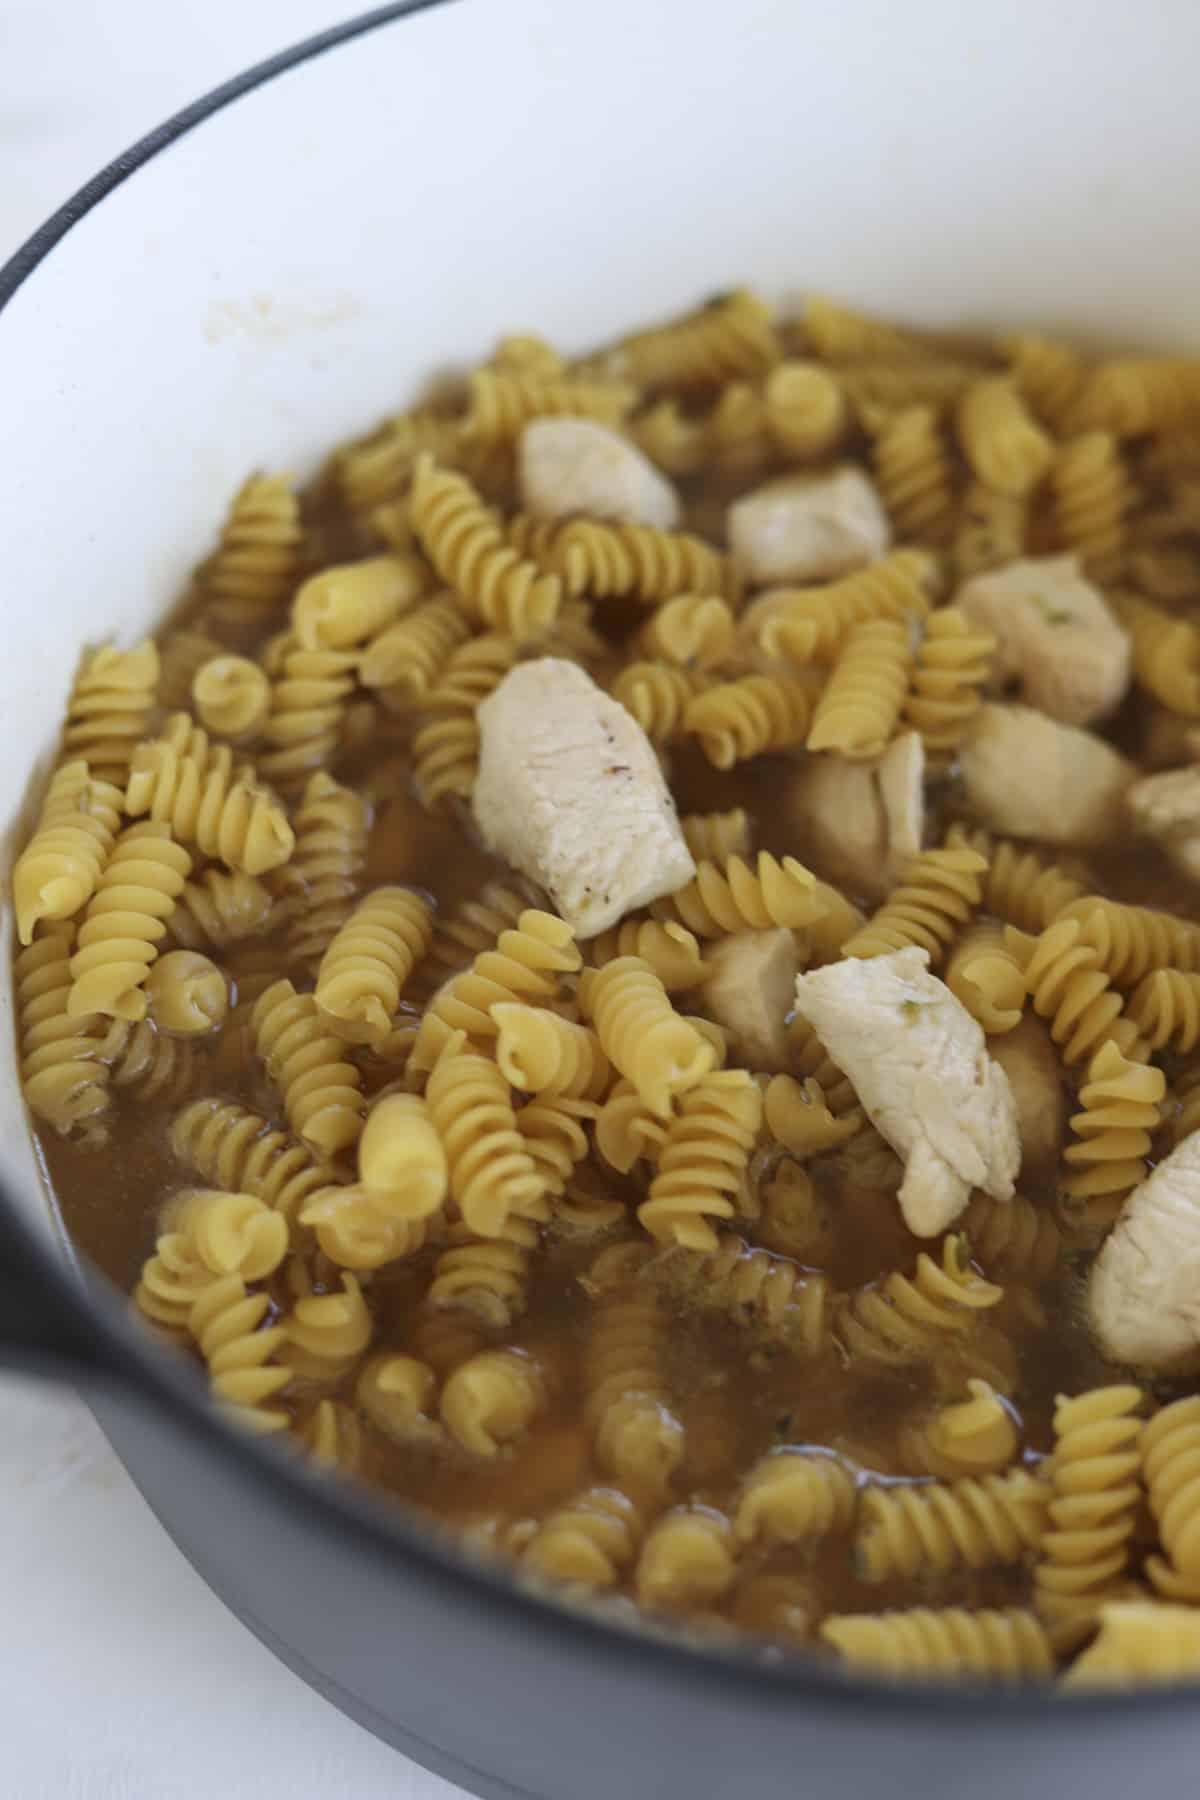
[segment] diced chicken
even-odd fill
[[[1133,765],[1100,738],[1081,728],[1064,725],[1027,706],[989,704],[980,709],[961,752],[961,768],[967,800],[984,823],[1003,834],[1027,837],[1066,847],[1085,848],[1103,844],[1124,826],[1124,798],[1136,774]]]
[[[1042,1020],[1027,1012],[1012,1031],[991,1039],[987,1048],[1006,1074],[1015,1102],[1023,1168],[1035,1170],[1049,1166],[1057,1157],[1065,1137],[1067,1118],[1067,1098],[1063,1084],[1061,1059]]]
[[[653,747],[632,716],[570,661],[545,658],[517,665],[477,711],[481,735],[479,771],[472,800],[475,819],[487,846],[545,889],[555,907],[580,938],[589,938],[617,923],[629,911],[680,888],[696,873]]]
[[[737,1057],[754,1069],[777,1072],[789,1067],[788,1042],[785,1021],[792,1008],[797,968],[796,946],[792,932],[786,929],[740,932],[720,941],[707,955],[712,972],[703,990],[708,1009],[729,1036],[730,1045]]]
[[[520,446],[520,484],[523,505],[530,514],[548,519],[583,513],[601,519],[637,522],[665,529],[676,527],[680,514],[680,503],[674,487],[636,446],[612,429],[591,420],[572,418],[539,418],[524,426]]]
[[[1200,766],[1189,766],[1150,776],[1138,781],[1128,792],[1128,806],[1135,826],[1140,833],[1156,840],[1184,873],[1194,879],[1200,879]]]
[[[1082,573],[1076,555],[1062,555],[1048,558],[1023,559],[973,577],[959,589],[954,603],[975,623],[993,633],[998,641],[997,673],[1020,681],[1021,695],[1030,704],[1065,724],[1084,725],[1113,711],[1126,693],[1131,673],[1130,640],[1101,593]]]
[[[1113,1360],[1154,1371],[1181,1372],[1200,1365],[1200,1131],[1185,1138],[1133,1192],[1093,1266],[1089,1280],[1088,1309],[1092,1329],[1104,1353]]]
[[[924,825],[924,748],[919,733],[909,732],[897,739],[877,762],[855,763],[835,754],[812,756],[799,765],[788,786],[786,813],[818,867],[831,881],[875,901],[884,898],[921,845]]]
[[[1021,1160],[1016,1108],[1005,1073],[988,1054],[982,1029],[945,985],[928,971],[928,953],[917,947],[870,959],[846,959],[800,976],[796,985],[796,1010],[812,1025],[832,1060],[846,1073],[877,1130],[906,1161],[899,1199],[905,1223],[916,1236],[929,1237],[944,1231],[963,1210],[976,1186],[1000,1201],[1010,1201]]]
[[[887,513],[873,484],[859,468],[847,465],[820,475],[792,475],[773,480],[737,501],[728,512],[728,539],[735,555],[753,582],[819,580],[844,574],[882,556],[892,542]]]

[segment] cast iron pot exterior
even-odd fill
[[[966,1689],[882,1687],[849,1679],[797,1656],[683,1643],[634,1631],[566,1607],[468,1559],[430,1530],[347,1483],[310,1473],[293,1454],[231,1431],[209,1405],[200,1377],[149,1342],[105,1283],[80,1269],[29,1220],[41,1204],[19,1166],[0,1195],[0,1361],[80,1385],[147,1500],[185,1554],[237,1615],[293,1669],[364,1726],[424,1764],[482,1796],[535,1795],[544,1800],[612,1800],[612,1796],[738,1795],[870,1800],[907,1792],[997,1800],[1014,1796],[1124,1800],[1131,1790],[1194,1792],[1200,1767],[1200,1701],[1188,1691],[1065,1702],[1029,1690],[1010,1695]],[[78,222],[130,175],[234,101],[264,89],[277,77],[427,10],[398,4],[344,25],[248,73],[164,126],[81,192],[0,274],[0,351],[5,341],[2,311]],[[1031,20],[1039,11],[1019,0],[999,11]],[[770,24],[771,0],[749,9]],[[812,9],[808,22],[818,36],[824,9]],[[468,0],[457,12],[485,8],[489,0]]]

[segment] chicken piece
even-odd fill
[[[1186,876],[1200,881],[1200,767],[1190,766],[1152,775],[1136,782],[1128,791],[1127,802],[1135,827],[1142,835],[1155,839]]]
[[[1131,675],[1130,639],[1100,592],[1083,574],[1075,554],[1023,560],[973,576],[959,589],[954,602],[973,623],[993,633],[997,640],[997,674],[1018,679],[1023,700],[1068,725],[1084,725],[1113,711],[1124,697]]]
[[[1106,1357],[1154,1372],[1182,1373],[1200,1365],[1200,1132],[1186,1137],[1131,1194],[1092,1268],[1088,1288],[1088,1312],[1092,1329]]]
[[[831,881],[876,902],[886,897],[908,862],[921,849],[924,824],[924,748],[919,733],[909,732],[896,739],[879,761],[855,764],[836,754],[807,757],[790,780],[785,805],[792,825],[810,847],[813,860]]]
[[[544,658],[517,665],[479,708],[480,756],[472,806],[485,845],[546,890],[554,907],[580,938],[590,938],[616,924],[626,913],[685,885],[696,872],[653,746],[627,710],[603,692],[580,667],[563,659]]]
[[[961,751],[961,770],[967,799],[983,823],[1003,834],[1036,839],[1057,846],[1087,848],[1103,844],[1124,829],[1124,798],[1137,772],[1132,764],[1100,738],[1080,728],[1062,724],[1027,706],[989,704],[980,709]]]
[[[735,1057],[755,1070],[778,1072],[789,1068],[788,1040],[785,1021],[791,1011],[797,970],[797,950],[792,932],[783,928],[739,933],[722,940],[707,955],[712,972],[702,992],[706,1007],[728,1035]]]
[[[1053,1165],[1066,1136],[1068,1106],[1062,1076],[1062,1065],[1045,1024],[1037,1017],[1027,1012],[1013,1030],[989,1041],[989,1052],[1007,1076],[1015,1104],[1023,1167],[1036,1171]]]
[[[540,418],[527,423],[521,435],[519,468],[522,503],[529,513],[540,518],[559,518],[578,513],[606,520],[631,521],[666,529],[674,528],[679,522],[680,502],[673,486],[635,445],[608,427],[591,420],[576,418]]]
[[[849,572],[883,555],[892,541],[888,515],[870,479],[857,467],[846,465],[819,475],[798,474],[775,479],[737,501],[728,511],[729,545],[751,580],[756,583],[827,579]]]
[[[883,956],[839,961],[798,977],[795,1008],[813,1027],[833,1062],[846,1073],[872,1123],[906,1162],[899,1198],[905,1223],[916,1236],[931,1237],[945,1230],[966,1207],[972,1188],[979,1187],[999,1201],[1010,1201],[1021,1159],[1016,1107],[1006,1074],[989,1055],[981,1028],[942,981],[929,973],[927,951],[912,947]]]

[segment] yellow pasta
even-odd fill
[[[947,546],[953,531],[957,514],[953,468],[946,440],[933,407],[915,404],[884,416],[874,437],[872,463],[879,490],[898,535],[913,542],[936,548]]]
[[[188,1092],[194,1090],[197,1062],[195,1045],[187,1038],[173,1038],[159,1031],[149,1019],[136,1023],[116,1019],[111,1021],[101,1044],[100,1055],[109,1068],[113,1089],[117,1094],[126,1093],[134,1100],[174,1105]]]
[[[503,931],[517,927],[521,914],[531,906],[530,895],[496,881],[484,883],[476,898],[465,902],[454,912],[436,917],[429,961],[445,969],[456,970],[496,944]]]
[[[733,856],[746,858],[752,849],[752,834],[749,817],[744,808],[738,807],[725,812],[697,813],[682,815],[680,824],[689,849],[697,862],[708,861],[723,863]]]
[[[924,1251],[919,1254],[912,1277],[895,1271],[880,1281],[842,1298],[835,1310],[834,1331],[852,1355],[879,1361],[900,1363],[926,1360],[972,1331],[978,1314],[999,1304],[1004,1290],[980,1277],[971,1265],[968,1241],[963,1236],[946,1236],[940,1264]]]
[[[593,1296],[589,1333],[585,1346],[583,1375],[585,1389],[584,1420],[593,1434],[596,1457],[601,1468],[635,1496],[650,1499],[664,1496],[685,1452],[684,1429],[670,1407],[663,1367],[663,1352],[667,1341],[668,1319],[655,1286],[637,1278],[648,1254],[643,1243],[619,1244],[601,1252],[588,1273],[588,1290]]]
[[[169,631],[159,646],[160,668],[156,699],[169,711],[177,711],[193,704],[193,683],[197,674],[210,659],[227,655],[226,646],[198,626],[183,626]]]
[[[285,810],[275,796],[257,783],[249,766],[235,767],[230,746],[211,744],[205,731],[195,725],[185,712],[169,718],[160,736],[139,746],[132,758],[125,798],[126,811],[133,817],[148,815],[151,820],[168,824],[177,840],[252,876],[264,874],[288,861],[296,840]]]
[[[638,1219],[656,1241],[677,1244],[692,1250],[716,1250],[718,1241],[709,1219],[727,1219],[733,1215],[762,1119],[762,1094],[748,1070],[715,1070],[687,1090],[678,1101],[678,1113],[668,1128],[648,1195],[638,1210]]]
[[[995,492],[1016,497],[1026,496],[1043,481],[1054,460],[1054,443],[1028,410],[1016,384],[1006,377],[997,376],[979,380],[966,390],[958,407],[958,428],[963,450],[976,476]]]
[[[944,979],[949,988],[989,1035],[1003,1034],[1014,1029],[1022,1018],[1026,994],[1025,974],[1020,960],[1006,943],[1002,925],[983,921],[969,927],[954,947],[947,961]]]
[[[1023,1470],[919,1485],[869,1486],[863,1491],[854,1552],[856,1570],[862,1580],[875,1583],[922,1574],[942,1575],[964,1568],[975,1570],[1026,1561],[1038,1552],[1048,1527],[1049,1485]]]
[[[648,964],[669,993],[689,990],[703,984],[710,972],[697,937],[684,926],[670,921],[664,923],[631,915],[620,924],[588,941],[584,947],[590,966],[600,967],[620,956],[638,956]]]
[[[1200,630],[1191,620],[1174,615],[1125,591],[1112,595],[1114,612],[1131,637],[1133,667],[1136,680],[1154,697],[1173,712],[1189,718],[1200,718]]]
[[[1082,359],[1072,347],[1060,341],[1027,333],[1010,338],[1005,346],[1015,384],[1035,414],[1057,433],[1066,429],[1086,379],[1086,368]]]
[[[438,1255],[425,1303],[434,1307],[458,1309],[470,1313],[490,1329],[505,1329],[525,1307],[529,1275],[530,1249],[521,1242],[477,1238],[460,1228],[455,1241]],[[518,1226],[525,1229],[525,1221],[513,1221]]]
[[[829,750],[858,761],[880,754],[894,733],[907,692],[912,656],[908,630],[899,622],[879,619],[855,626],[847,637],[826,686],[818,699],[806,741],[810,752]]]
[[[1125,516],[1130,500],[1129,484],[1116,441],[1110,433],[1097,431],[1070,440],[1060,448],[1050,469],[1057,539],[1063,548],[1076,551],[1093,572],[1106,572],[1125,543]]]
[[[341,447],[334,455],[333,465],[347,511],[362,523],[372,525],[382,513],[399,505],[407,513],[405,501],[417,458],[422,451],[429,451],[452,462],[460,449],[460,428],[458,422],[428,411],[417,410],[393,416],[366,437]]]
[[[682,735],[684,718],[690,704],[711,686],[710,678],[702,672],[684,669],[663,663],[635,661],[621,670],[612,683],[610,694],[630,712],[652,743],[660,746],[673,742]]]
[[[270,708],[270,683],[262,667],[248,658],[223,653],[205,662],[193,678],[191,699],[201,725],[215,736],[234,741],[254,736],[263,726]]]
[[[33,834],[16,862],[12,876],[12,894],[19,941],[28,946],[39,922],[71,919],[92,896],[119,829],[124,800],[122,789],[89,775],[87,762],[77,760],[61,765],[51,778]]]
[[[1100,1610],[1100,1630],[1088,1649],[1075,1660],[1062,1685],[1074,1688],[1127,1688],[1153,1682],[1182,1682],[1200,1675],[1200,1615],[1190,1608],[1132,1600],[1126,1603],[1110,1604]]]
[[[987,831],[953,826],[947,836],[947,848],[971,849],[988,861],[984,882],[983,904],[984,909],[1027,933],[1040,933],[1087,895],[1087,884],[1036,851],[1004,839],[995,839]]]
[[[317,1155],[330,1156],[358,1142],[365,1112],[360,1072],[345,1057],[345,1047],[323,1022],[312,994],[298,994],[289,979],[283,978],[267,989],[253,1006],[252,1022],[257,1052],[280,1091],[290,1127]]]
[[[546,1402],[546,1380],[536,1361],[523,1351],[509,1348],[481,1352],[456,1368],[445,1381],[440,1398],[441,1419],[454,1441],[476,1456],[494,1457],[502,1446],[522,1435]]]
[[[333,1384],[346,1374],[371,1341],[373,1326],[371,1315],[356,1276],[342,1272],[341,1291],[301,1296],[283,1323],[283,1344],[278,1354],[296,1376],[307,1382]]]
[[[919,1608],[906,1612],[887,1612],[876,1615],[833,1615],[819,1626],[819,1636],[836,1650],[849,1665],[881,1674],[904,1677],[966,1675],[1016,1682],[1053,1673],[1054,1656],[1044,1629],[1031,1613],[1015,1608],[997,1610],[952,1608],[941,1611]]]
[[[423,806],[435,811],[458,799],[469,799],[478,776],[480,741],[480,731],[472,715],[460,713],[432,719],[413,736],[412,745],[414,781]]]
[[[522,1554],[525,1566],[550,1579],[599,1590],[613,1586],[634,1561],[644,1526],[638,1509],[630,1497],[617,1488],[597,1486],[581,1492],[542,1521]]]
[[[585,970],[579,984],[580,1001],[610,1062],[632,1083],[648,1108],[666,1118],[674,1100],[696,1086],[714,1066],[713,1047],[689,1022],[676,1013],[661,981],[643,958],[632,956],[618,958],[598,970]]]
[[[1065,1204],[1079,1208],[1093,1225],[1113,1224],[1130,1192],[1145,1178],[1152,1139],[1160,1124],[1167,1083],[1162,1071],[1141,1062],[1130,1061],[1113,1042],[1106,1042],[1089,1063],[1087,1080],[1079,1089],[1080,1110],[1070,1121],[1075,1140],[1062,1153],[1069,1170],[1060,1187]]]
[[[412,608],[432,584],[429,571],[417,556],[393,554],[369,558],[360,562],[326,568],[306,580],[297,591],[291,605],[291,624],[297,646],[306,650],[349,650],[382,633],[395,619]]]
[[[1085,895],[1061,908],[1057,916],[1081,920],[1083,941],[1095,949],[1106,972],[1116,984],[1128,989],[1156,970],[1166,968],[1187,973],[1200,972],[1200,926],[1174,914],[1137,906],[1125,905],[1093,895]]]
[[[441,579],[452,589],[463,606],[483,624],[522,643],[546,630],[554,621],[562,602],[562,585],[555,573],[545,573],[506,543],[504,533],[468,478],[439,467],[431,456],[422,453],[415,466],[410,504],[413,530]]]
[[[979,480],[969,485],[962,498],[952,546],[955,573],[962,580],[1021,558],[1025,552],[1029,521],[1029,507],[1026,499],[996,492]]]
[[[85,654],[69,696],[58,764],[84,761],[92,778],[124,788],[134,750],[145,736],[155,704],[160,671],[159,652],[148,638],[125,653],[108,645]]]
[[[982,900],[982,880],[988,867],[984,858],[972,850],[945,848],[921,852],[908,866],[901,881],[882,906],[843,947],[846,957],[874,957],[912,946],[924,948],[936,965],[971,919]]]
[[[261,880],[242,871],[227,871],[211,868],[184,885],[171,918],[170,933],[175,942],[190,950],[212,947],[224,950],[248,938],[266,935],[284,914],[284,909]]]
[[[1200,1396],[1190,1396],[1165,1406],[1144,1426],[1140,1445],[1143,1475],[1164,1553],[1148,1558],[1146,1569],[1156,1590],[1178,1600],[1194,1603],[1200,1599]]]
[[[196,1298],[188,1316],[188,1329],[208,1367],[213,1396],[233,1410],[241,1423],[251,1430],[266,1433],[285,1428],[289,1421],[287,1410],[267,1404],[291,1381],[291,1370],[279,1362],[286,1335],[282,1326],[263,1324],[271,1305],[265,1293],[250,1294],[240,1277],[233,1275],[212,1281]]]
[[[1062,1246],[1061,1234],[1051,1210],[1035,1205],[1018,1193],[1008,1202],[997,1201],[977,1190],[959,1222],[971,1245],[972,1254],[986,1273],[1001,1275],[1025,1275],[1034,1282],[1045,1279],[1057,1263]]]
[[[733,649],[736,627],[733,611],[725,600],[715,595],[681,594],[659,606],[637,635],[634,648],[639,655],[649,660],[660,659],[683,667],[710,668],[726,660]]]
[[[611,1069],[595,1033],[542,1008],[511,1002],[497,1004],[490,1010],[498,1031],[496,1059],[509,1084],[530,1093],[555,1095],[570,1098],[598,1099],[611,1083]]]
[[[390,710],[400,710],[422,699],[447,667],[453,651],[470,638],[471,626],[454,596],[443,592],[423,602],[366,646],[358,669],[363,686],[377,691]]]
[[[740,596],[740,578],[733,560],[696,535],[681,531],[668,531],[647,525],[581,519],[565,523],[556,534],[546,560],[550,569],[560,578],[565,592],[572,597],[586,594],[596,598],[625,596],[645,605],[693,593],[714,594],[734,603]]]
[[[763,395],[766,426],[776,449],[790,461],[806,462],[818,460],[838,447],[850,427],[850,409],[836,378],[819,364],[797,360],[783,361],[770,371],[764,384]]]
[[[697,737],[704,753],[719,770],[761,754],[795,747],[803,744],[812,714],[811,690],[800,681],[781,676],[749,675],[713,686],[692,698],[685,709],[682,721],[683,734]]]
[[[541,1179],[546,1195],[552,1198],[563,1194],[577,1167],[588,1156],[590,1145],[584,1123],[594,1121],[599,1109],[595,1102],[552,1094],[542,1094],[518,1108],[516,1115],[517,1129]]]
[[[623,339],[611,359],[618,371],[646,389],[689,389],[716,386],[734,377],[757,375],[779,360],[780,351],[767,306],[751,291],[740,288],[679,319]]]
[[[1190,1052],[1200,1040],[1200,975],[1172,969],[1156,969],[1146,975],[1131,995],[1128,1004],[1129,1019],[1155,1051],[1168,1046],[1185,1053]]]
[[[1034,1573],[1034,1600],[1037,1612],[1065,1644],[1082,1635],[1107,1600],[1119,1597],[1117,1590],[1128,1561],[1140,1492],[1139,1483],[1142,1392],[1135,1386],[1098,1388],[1074,1398],[1059,1397],[1054,1414],[1055,1445],[1051,1473],[1050,1528],[1043,1538],[1040,1559]]]
[[[357,1404],[370,1423],[392,1440],[401,1443],[428,1444],[438,1441],[443,1435],[442,1427],[432,1411],[438,1382],[435,1371],[416,1357],[383,1352],[364,1363],[355,1385],[355,1397]]]
[[[902,1428],[900,1443],[905,1462],[912,1473],[950,1479],[995,1474],[1011,1465],[1016,1457],[1020,1437],[1012,1415],[1002,1399],[987,1382],[977,1377],[967,1379],[967,1398],[950,1401],[928,1418]],[[926,1489],[919,1492],[926,1498],[934,1491]]]
[[[27,1103],[34,1114],[62,1136],[76,1134],[88,1142],[103,1143],[107,1134],[102,1120],[110,1105],[109,1070],[102,1058],[101,1017],[70,1015],[72,926],[64,924],[46,927],[16,957],[13,974],[15,1001],[20,1039],[22,1086]]]
[[[927,757],[938,761],[954,754],[982,703],[982,691],[989,678],[996,640],[990,633],[974,628],[957,606],[935,610],[927,619],[912,675],[910,689],[903,711],[904,721],[921,734]]]
[[[430,1076],[426,1096],[429,1115],[446,1152],[452,1196],[467,1226],[479,1236],[499,1237],[511,1216],[534,1216],[544,1204],[544,1184],[519,1133],[507,1083],[494,1064],[484,1057],[451,1048],[442,1054]]]
[[[919,361],[931,355],[932,344],[921,336],[835,302],[823,296],[813,295],[806,300],[803,313],[804,334],[817,355],[830,362],[849,362],[866,358],[888,359],[895,362]]]
[[[188,1189],[175,1196],[168,1211],[171,1226],[210,1273],[219,1276],[238,1275],[247,1282],[261,1281],[279,1268],[289,1247],[289,1222],[256,1195],[212,1189]]]
[[[136,1022],[147,1016],[145,981],[167,927],[176,900],[191,869],[191,857],[172,837],[169,825],[159,823],[141,823],[127,827],[118,838],[80,926],[70,966],[72,985],[67,1008],[71,1018],[100,1013]]]
[[[665,1139],[667,1122],[649,1108],[631,1082],[618,1080],[595,1119],[595,1143],[601,1157],[611,1168],[627,1175],[640,1160],[656,1155]]]
[[[320,963],[315,994],[316,1008],[323,1022],[346,1041],[378,1046],[387,1038],[406,982],[432,940],[433,912],[428,901],[406,888],[382,886],[360,901],[335,935]]]
[[[826,906],[821,885],[804,866],[789,856],[779,860],[766,852],[759,852],[753,867],[740,857],[729,857],[722,867],[713,862],[699,862],[695,879],[666,899],[653,902],[651,910],[662,921],[678,920],[700,938],[720,937],[732,932],[769,929],[775,925],[795,929],[819,923]]]
[[[702,1308],[722,1311],[737,1323],[760,1327],[771,1341],[814,1355],[827,1345],[829,1336],[829,1285],[825,1275],[799,1267],[786,1257],[773,1256],[761,1247],[750,1247],[734,1233],[721,1233],[710,1253],[689,1258],[686,1288],[694,1302]]]
[[[171,1146],[178,1158],[208,1182],[225,1191],[250,1193],[287,1220],[296,1220],[307,1201],[330,1182],[329,1172],[318,1165],[305,1147],[270,1125],[266,1119],[237,1103],[202,1097],[190,1103],[176,1116],[171,1128]]]
[[[711,1507],[694,1505],[672,1509],[652,1527],[642,1546],[634,1575],[634,1588],[640,1603],[647,1608],[674,1611],[696,1610],[713,1604],[724,1596],[735,1579],[736,1542],[728,1519]]]
[[[267,748],[257,758],[260,775],[287,791],[302,787],[313,771],[325,767],[337,754],[347,701],[353,690],[358,658],[355,652],[287,648],[279,675],[272,685],[270,712],[262,731]]]
[[[792,1545],[845,1529],[851,1521],[857,1497],[854,1473],[835,1455],[779,1450],[764,1456],[751,1470],[743,1483],[735,1514],[736,1535],[743,1544]]]
[[[319,1190],[304,1206],[300,1214],[301,1224],[312,1228],[321,1253],[337,1268],[358,1271],[378,1270],[412,1255],[423,1248],[434,1220],[405,1218],[386,1204],[390,1196],[374,1194],[362,1185],[352,1186],[337,1185]]]
[[[477,954],[469,968],[449,980],[432,999],[422,1019],[409,1065],[414,1074],[430,1070],[456,1031],[489,1043],[497,1036],[498,1027],[491,1010],[499,1002],[552,1000],[557,996],[561,976],[578,971],[582,959],[570,927],[555,915],[529,908],[520,914],[516,928],[503,930],[493,946]]]
[[[359,1180],[369,1199],[390,1217],[410,1221],[432,1217],[442,1207],[448,1188],[446,1154],[425,1103],[419,1096],[390,1092],[380,1097],[369,1111],[358,1145],[357,1163]]]
[[[182,949],[167,952],[154,963],[146,979],[145,987],[150,1017],[158,1030],[169,1035],[187,1037],[206,1035],[220,1029],[227,1015],[229,1003],[228,983],[224,974],[210,958],[197,951]]]
[[[777,591],[756,632],[758,644],[766,654],[803,665],[813,660],[832,661],[852,630],[858,625],[879,619],[899,620],[924,619],[931,609],[936,566],[929,552],[909,549],[894,551],[865,568],[824,587]]]
[[[299,902],[287,937],[290,961],[314,973],[327,948],[350,915],[365,864],[372,811],[364,798],[322,771],[310,777],[295,813],[296,848],[286,875],[287,891]]]
[[[1200,362],[1190,358],[1164,356],[1115,359],[1101,363],[1088,378],[1079,395],[1073,412],[1077,425],[1103,428],[1123,437],[1136,436],[1149,431],[1163,431],[1191,422],[1200,401]]]
[[[321,1398],[307,1419],[296,1426],[296,1435],[318,1467],[325,1470],[339,1470],[345,1473],[357,1472],[362,1459],[362,1429],[357,1415],[343,1402]]]
[[[200,589],[211,602],[214,617],[238,626],[262,623],[289,598],[299,569],[303,540],[299,506],[286,477],[253,475],[244,483],[232,501],[216,550],[198,572]]]
[[[178,1341],[185,1336],[192,1308],[197,1300],[213,1286],[216,1278],[212,1269],[200,1257],[195,1244],[186,1232],[168,1231],[157,1236],[153,1254],[145,1261],[133,1294],[134,1307],[147,1319]]]
[[[636,390],[621,383],[576,380],[524,369],[483,369],[475,371],[468,379],[468,409],[462,427],[464,439],[490,444],[518,438],[529,420],[547,417],[579,417],[617,426],[635,403]]]

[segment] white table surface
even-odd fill
[[[194,1574],[147,1508],[82,1404],[72,1396],[0,1376],[0,1792],[12,1800],[243,1800],[276,1793],[294,1800],[451,1800],[460,1792],[377,1742],[312,1693],[253,1639]],[[6,0],[0,25],[0,263],[59,204],[106,162],[171,113],[254,61],[359,9],[336,0],[208,0],[182,5],[145,0]]]

